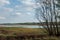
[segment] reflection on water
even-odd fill
[[[27,28],[39,28],[40,27],[41,28],[43,26],[33,25],[0,25],[0,27],[16,27]]]

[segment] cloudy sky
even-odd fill
[[[36,9],[35,1],[33,0],[0,0],[0,23],[16,23],[21,22],[19,23],[24,22],[37,22],[37,19],[34,17],[35,13],[35,7]]]

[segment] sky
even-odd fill
[[[38,22],[38,21],[35,17],[35,9],[36,7],[35,0],[0,0],[0,23],[17,23],[30,22]]]

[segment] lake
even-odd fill
[[[26,28],[39,28],[40,27],[41,28],[43,26],[33,25],[0,25],[0,27],[15,27]]]

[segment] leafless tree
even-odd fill
[[[56,0],[36,0],[36,4],[37,6],[36,11],[36,15],[35,15],[40,24],[42,24],[42,27],[47,31],[49,35],[53,35],[58,36],[60,35],[59,27],[58,22],[59,24],[58,17],[58,13],[59,15],[56,5],[55,1],[56,3]]]

